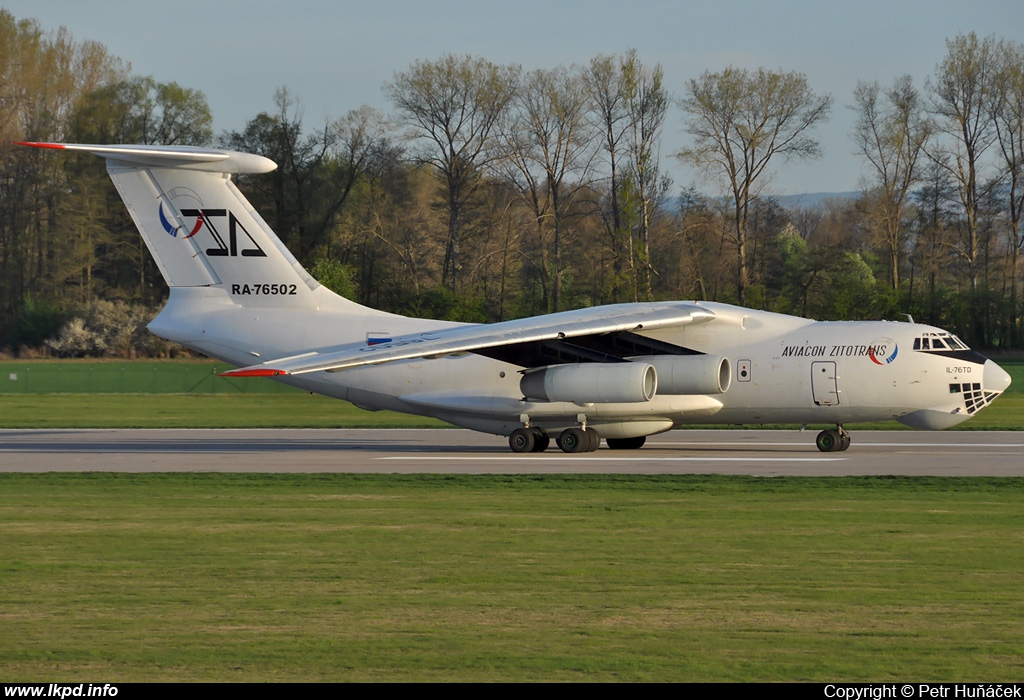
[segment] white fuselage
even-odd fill
[[[326,289],[309,275],[233,183],[230,175],[270,173],[277,165],[261,156],[218,149],[170,146],[25,143],[36,148],[89,152],[106,159],[108,173],[171,291],[167,306],[149,326],[155,334],[240,367],[231,375],[268,377],[372,410],[385,409],[436,417],[455,425],[507,436],[514,452],[544,451],[553,436],[565,453],[593,451],[603,438],[611,449],[638,449],[644,437],[686,423],[834,423],[816,439],[821,451],[845,450],[850,442],[843,423],[896,419],[916,428],[941,429],[957,424],[985,406],[1010,385],[1010,375],[941,329],[911,323],[821,322],[713,303],[681,302],[609,305],[479,326],[408,318],[365,308]]]
[[[712,322],[640,334],[701,353],[726,356],[732,367],[732,384],[723,394],[657,394],[649,401],[618,403],[579,403],[525,400],[520,387],[522,367],[469,353],[278,378],[283,383],[346,400],[369,410],[386,409],[434,417],[460,426],[506,436],[526,422],[552,431],[585,422],[607,438],[653,433],[686,423],[760,424],[767,423],[846,423],[898,419],[918,428],[941,429],[963,421],[1006,387],[983,387],[987,371],[991,383],[999,384],[1006,375],[997,366],[971,351],[936,353],[913,349],[917,338],[947,334],[934,327],[900,322],[821,322],[709,302],[700,303],[716,315]],[[408,335],[459,325],[385,314],[332,310],[239,309],[222,290],[175,290],[166,309],[150,326],[154,332],[203,353],[237,365],[303,353],[312,349],[365,346],[369,339]],[[968,406],[978,384],[978,402]]]

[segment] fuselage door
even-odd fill
[[[837,380],[836,363],[829,361],[812,362],[812,372],[811,385],[814,404],[821,406],[831,406],[840,404]]]

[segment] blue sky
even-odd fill
[[[920,88],[945,53],[945,40],[966,31],[1024,42],[1024,3],[1020,0],[870,0],[838,2],[833,0],[719,0],[715,2],[636,0],[573,2],[526,0],[501,5],[460,0],[350,2],[334,0],[180,0],[164,3],[118,0],[0,0],[16,18],[35,17],[46,30],[65,25],[78,40],[94,39],[131,65],[134,73],[202,90],[211,104],[217,133],[242,128],[247,119],[272,108],[274,90],[283,85],[301,99],[307,124],[317,124],[365,104],[391,111],[380,87],[416,60],[432,60],[445,53],[478,55],[497,63],[519,63],[527,69],[585,63],[595,56],[637,49],[644,64],[662,64],[668,90],[681,96],[689,79],[730,66],[802,71],[815,91],[832,93],[834,104],[830,121],[816,130],[825,157],[810,163],[778,164],[771,191],[778,194],[856,189],[864,168],[847,136],[853,127],[852,92],[858,80],[888,82],[908,72]],[[670,157],[686,143],[681,110],[673,108],[665,124],[661,157],[678,187],[694,183],[707,192],[716,188]]]

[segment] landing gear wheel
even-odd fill
[[[568,428],[561,433],[557,439],[558,446],[566,453],[580,453],[596,450],[600,439],[596,431],[589,430],[585,430],[581,428]]]
[[[534,451],[536,444],[536,435],[531,429],[519,428],[512,432],[509,438],[509,445],[512,451],[516,453],[528,453]]]
[[[816,445],[821,452],[833,452],[845,449],[843,446],[844,442],[841,434],[838,430],[828,429],[819,433],[816,439]],[[846,444],[848,447],[848,440]]]
[[[534,445],[531,451],[538,453],[543,452],[550,446],[550,437],[546,432],[538,428],[533,428],[529,429],[534,433]]]
[[[563,431],[557,438],[557,444],[562,451],[568,453],[582,453],[589,445],[589,439],[585,432],[579,428],[570,428]]]
[[[840,431],[840,436],[841,444],[838,451],[846,451],[849,447],[851,443],[851,438],[849,433],[844,430]]]
[[[629,438],[606,438],[606,442],[609,449],[616,450],[632,450],[641,448],[645,444],[646,436],[640,436]]]

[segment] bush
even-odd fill
[[[131,357],[138,356],[163,357],[175,354],[178,346],[152,335],[146,328],[155,315],[153,310],[144,306],[118,301],[97,301],[81,310],[65,323],[57,336],[44,341],[58,355],[65,357]]]

